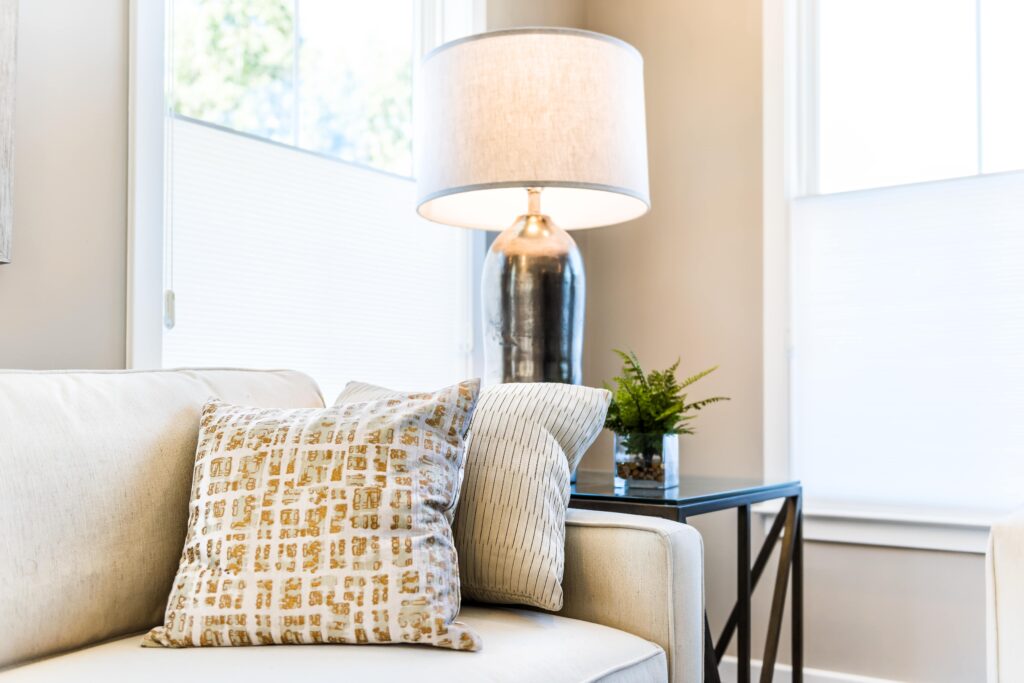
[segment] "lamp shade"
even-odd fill
[[[558,28],[525,28],[479,34],[442,45],[424,58],[416,80],[414,149],[419,214],[432,221],[471,228],[502,229],[527,210],[526,188],[542,188],[543,212],[564,229],[596,227],[630,220],[647,212],[649,200],[642,58],[636,49],[619,39],[588,31]]]

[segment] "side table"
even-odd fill
[[[689,517],[733,508],[737,509],[737,600],[717,641],[713,641],[705,612],[705,649],[704,661],[705,681],[716,683],[720,681],[718,666],[733,635],[737,633],[737,683],[749,683],[751,656],[751,596],[780,537],[782,541],[760,678],[763,683],[772,682],[782,627],[787,585],[792,584],[791,605],[792,683],[802,683],[803,661],[802,489],[799,481],[772,482],[756,479],[685,477],[678,487],[667,489],[616,488],[612,474],[580,471],[571,492],[570,507],[656,516],[686,524]],[[775,499],[785,500],[751,566],[751,505]]]

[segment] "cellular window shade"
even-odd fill
[[[176,299],[176,325],[164,333],[163,366],[228,366],[293,368],[308,373],[319,382],[326,396],[335,396],[347,381],[355,379],[422,389],[447,386],[470,375],[469,232],[428,222],[416,216],[414,181],[178,118],[172,120],[170,204],[172,283]]]
[[[1009,173],[895,188],[798,199],[791,206],[793,278],[792,435],[794,469],[810,498],[1002,511],[1024,503],[1024,173]]]

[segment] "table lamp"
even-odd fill
[[[581,255],[568,230],[605,226],[634,219],[649,211],[649,203],[642,57],[633,46],[607,35],[567,28],[523,28],[482,33],[444,44],[424,57],[417,78],[414,145],[418,213],[427,220],[468,228],[502,230],[489,249],[483,268],[482,293],[486,382],[581,382],[585,279]]]

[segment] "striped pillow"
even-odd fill
[[[499,384],[483,390],[471,421],[461,499],[455,516],[454,531],[463,597],[489,603],[524,604],[550,610],[561,610],[565,515],[569,500],[570,475],[602,428],[611,395],[605,390],[560,383]],[[345,387],[335,404],[401,397],[405,394],[354,381]]]

